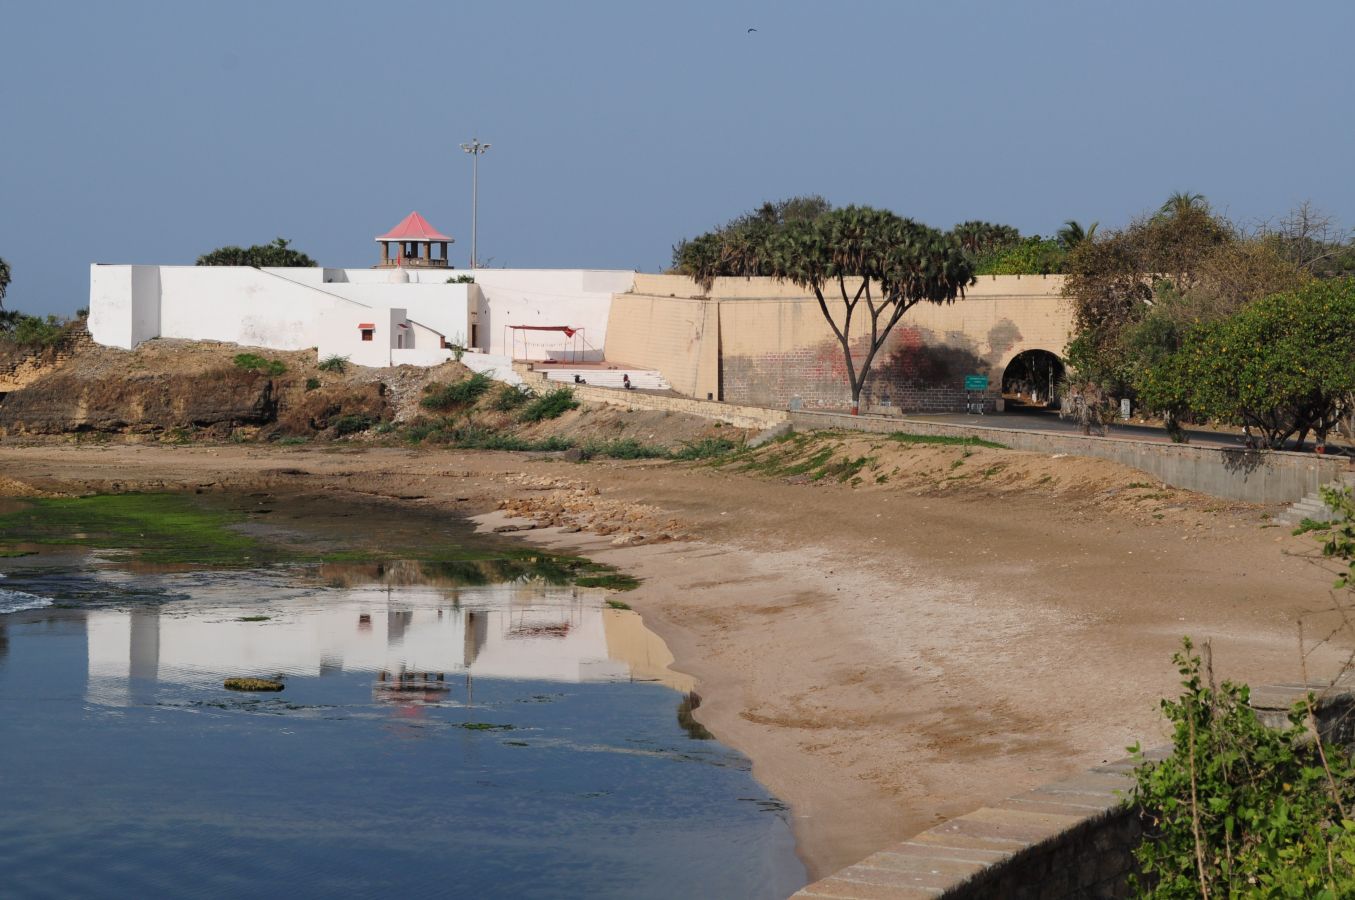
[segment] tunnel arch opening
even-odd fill
[[[1056,388],[1065,375],[1064,363],[1055,353],[1041,349],[1032,349],[1020,352],[1007,364],[1002,377],[1002,393],[1006,406],[1020,406],[1052,409],[1057,407]]]

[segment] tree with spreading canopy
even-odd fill
[[[1222,421],[1240,423],[1259,432],[1267,448],[1280,449],[1294,436],[1300,449],[1311,431],[1321,447],[1344,413],[1355,390],[1355,279],[1312,281],[1297,290],[1276,294],[1250,304],[1225,319],[1200,324],[1185,334],[1180,349],[1145,369],[1140,387],[1143,403],[1156,411],[1192,412]]]
[[[842,349],[855,415],[875,358],[904,314],[919,302],[948,303],[962,296],[974,279],[972,260],[955,237],[885,210],[853,206],[825,211],[814,217],[777,222],[759,218],[737,220],[727,226],[676,246],[674,267],[709,290],[717,276],[763,276],[790,282],[813,292],[822,313]]]
[[[232,246],[221,247],[199,257],[195,263],[200,266],[239,266],[268,267],[313,267],[318,264],[309,256],[291,247],[289,240],[279,237],[269,244],[261,245],[253,245],[247,248]]]

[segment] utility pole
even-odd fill
[[[478,138],[473,138],[470,143],[464,143],[460,145],[461,149],[473,157],[473,175],[472,214],[472,239],[470,259],[470,268],[474,269],[477,265],[478,192],[478,158],[491,148],[491,144],[480,142]]]

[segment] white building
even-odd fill
[[[321,358],[337,354],[364,366],[433,365],[450,358],[452,344],[478,351],[465,359],[475,369],[495,368],[506,375],[511,359],[601,360],[612,295],[632,290],[635,272],[612,270],[477,269],[463,274],[448,267],[446,246],[452,242],[415,211],[389,232],[375,238],[382,248],[382,261],[373,268],[277,268],[92,264],[91,268],[89,329],[96,343],[129,349],[156,337],[222,341],[275,350],[316,349]],[[457,283],[462,274],[474,277],[472,283]]]

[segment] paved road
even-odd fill
[[[916,415],[907,417],[914,420],[1029,430],[1080,433],[1079,426],[1070,420],[1060,418],[1056,412],[1042,409],[1019,408],[981,416],[961,413]],[[1124,423],[1112,425],[1107,436],[1111,438],[1171,442],[1162,427]],[[1191,444],[1200,446],[1241,448],[1243,444],[1240,434],[1188,428],[1187,433]],[[1310,438],[1308,449],[1312,446]]]

